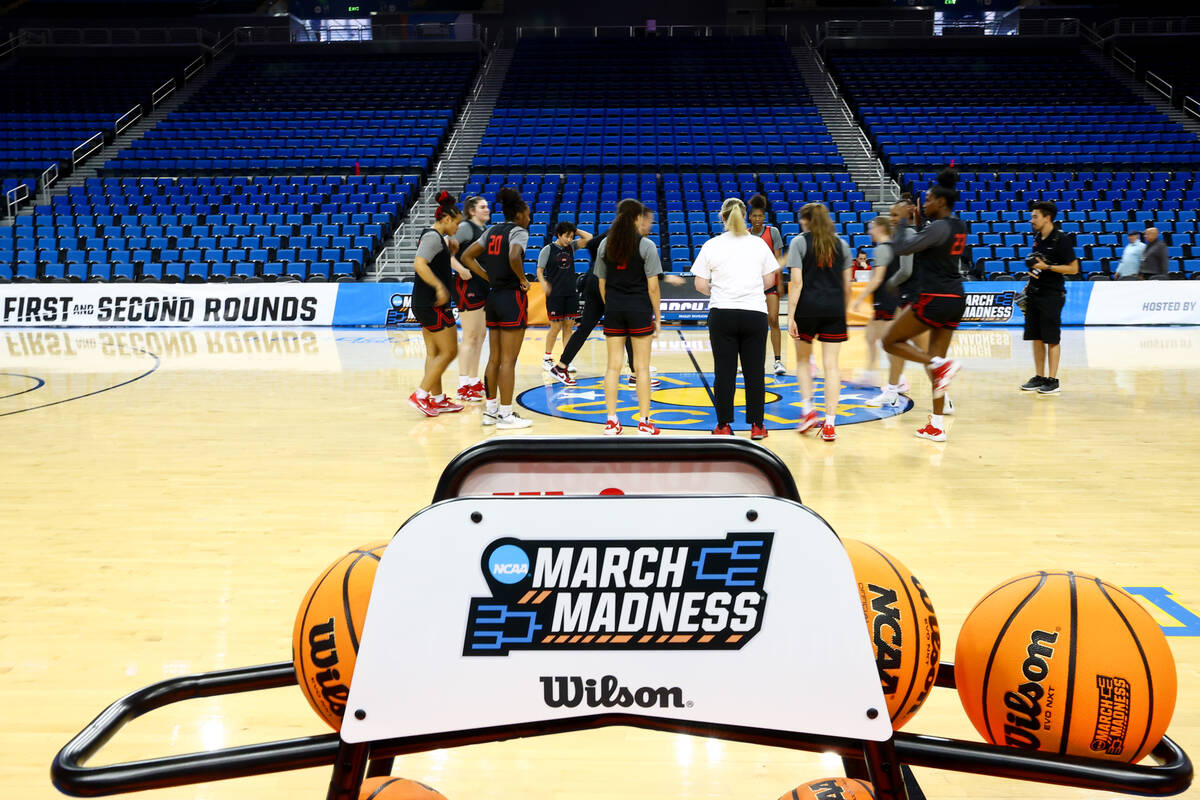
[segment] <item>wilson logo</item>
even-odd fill
[[[684,702],[682,689],[678,687],[648,687],[632,688],[621,686],[615,676],[607,675],[598,680],[591,678],[586,679],[576,676],[540,676],[545,704],[552,708],[575,708],[582,705],[591,708],[681,708],[692,704]]]
[[[312,677],[320,687],[322,697],[328,704],[331,711],[339,716],[343,716],[349,691],[348,687],[342,682],[340,672],[336,667],[339,661],[335,641],[335,625],[333,617],[325,622],[311,626],[308,634],[309,658],[312,664],[321,669]]]
[[[1009,710],[1004,728],[1006,745],[1033,750],[1039,749],[1041,743],[1036,733],[1043,725],[1043,710],[1042,701],[1047,692],[1042,685],[1049,673],[1049,661],[1054,655],[1053,646],[1057,642],[1058,634],[1035,629],[1031,635],[1026,658],[1022,664],[1022,674],[1025,680],[1016,690],[1007,692],[1004,697],[1004,704]],[[1046,702],[1045,722],[1049,725],[1050,707],[1053,703],[1053,687],[1051,687]]]

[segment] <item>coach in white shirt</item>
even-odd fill
[[[715,368],[715,401],[718,423],[713,433],[719,435],[732,435],[737,364],[740,357],[745,389],[745,418],[751,425],[751,439],[764,439],[767,435],[764,423],[765,388],[764,381],[766,340],[768,331],[767,308],[764,290],[774,284],[779,265],[769,246],[760,238],[749,233],[746,224],[746,205],[739,199],[731,198],[724,201],[720,212],[727,232],[704,243],[692,269],[697,290],[711,297],[708,323]]]

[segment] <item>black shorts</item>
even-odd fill
[[[848,337],[846,319],[844,314],[824,316],[798,316],[794,318],[800,340],[810,344],[814,339],[824,342],[845,342]]]
[[[638,337],[650,335],[654,332],[654,314],[648,294],[627,294],[609,291],[606,298],[604,325],[604,336],[627,336]]]
[[[918,320],[929,327],[952,330],[957,328],[965,312],[966,303],[964,296],[951,294],[932,294],[922,293],[912,307],[914,314]]]
[[[775,283],[770,287],[765,289],[765,295],[779,295],[780,280],[780,276],[777,272]]]
[[[895,310],[888,310],[876,306],[874,310],[874,321],[892,321],[895,317]]]
[[[1057,292],[1043,292],[1037,293],[1029,292],[1027,296],[1027,303],[1025,311],[1024,340],[1038,340],[1048,344],[1059,344],[1061,339],[1061,316],[1065,301],[1065,294]]]
[[[560,321],[566,319],[579,319],[579,300],[577,294],[568,296],[552,296],[547,299],[547,308],[548,316],[551,321]]]
[[[897,311],[909,307],[915,304],[918,300],[920,295],[916,292],[902,289],[899,293],[896,304]]]
[[[894,319],[899,303],[899,299],[897,295],[881,287],[874,294],[873,299],[874,319],[878,321],[888,321]]]
[[[526,327],[528,318],[527,309],[528,302],[526,293],[519,289],[495,289],[488,293],[485,306],[486,310],[486,324],[488,328],[496,327],[512,329],[522,329]]]
[[[456,295],[456,304],[460,311],[471,311],[484,308],[489,289],[489,284],[474,274],[470,279],[464,280],[456,275],[455,281]]]
[[[438,332],[448,327],[453,328],[456,324],[450,304],[440,306],[412,306],[412,312],[413,316],[422,328],[430,332]]]

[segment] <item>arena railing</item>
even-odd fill
[[[211,35],[199,28],[182,27],[112,28],[24,28],[19,31],[23,44],[50,46],[114,46],[137,45],[206,45]]]
[[[22,182],[5,193],[6,202],[5,205],[9,216],[15,218],[22,203],[29,199],[30,195],[27,185]]]
[[[58,162],[51,164],[41,175],[38,182],[42,192],[43,203],[49,205],[50,203],[50,192],[51,188],[58,180],[60,175]]]
[[[1200,33],[1200,16],[1160,16],[1156,17],[1122,17],[1107,21],[1098,26],[1098,32],[1104,41],[1121,35],[1187,35]]]
[[[1200,121],[1200,99],[1190,96],[1185,96],[1183,100],[1183,105],[1182,107],[1184,111]]]
[[[154,90],[151,96],[152,107],[157,107],[172,94],[177,90],[178,84],[175,78],[171,78]]]
[[[137,104],[114,122],[114,131],[115,135],[119,135],[143,117],[143,105]]]
[[[22,38],[17,34],[12,34],[9,38],[0,45],[0,58],[8,55],[14,52],[22,43]]]
[[[72,166],[76,168],[88,158],[104,147],[104,136],[103,132],[98,132],[73,149],[71,154]]]
[[[1171,103],[1174,99],[1174,89],[1173,85],[1152,71],[1147,70],[1144,75],[1144,81],[1147,86],[1161,94]]]
[[[744,36],[779,35],[788,39],[788,25],[699,26],[695,25],[649,26],[632,26],[519,26],[516,30],[516,39],[540,37],[545,38],[576,37],[609,38],[635,38],[649,34],[674,38],[703,38],[717,36]]]

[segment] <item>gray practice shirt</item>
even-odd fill
[[[442,236],[435,231],[431,230],[425,232],[420,239],[416,253],[416,257],[424,259],[429,263],[442,251],[443,245]]]
[[[453,238],[460,244],[459,252],[461,253],[482,234],[483,229],[477,228],[469,221],[463,220],[460,224]]]
[[[639,245],[639,253],[645,264],[645,273],[648,278],[662,274],[663,270],[657,249],[649,238],[643,237]],[[600,244],[597,254],[594,270],[595,276],[600,279],[606,279],[607,265],[605,259],[607,238]]]
[[[807,245],[804,235],[798,235],[791,240],[788,255],[786,269],[801,269],[803,265],[803,260],[807,252]],[[838,237],[838,246],[842,253],[842,269],[851,269],[854,263],[854,258],[847,243]]]

